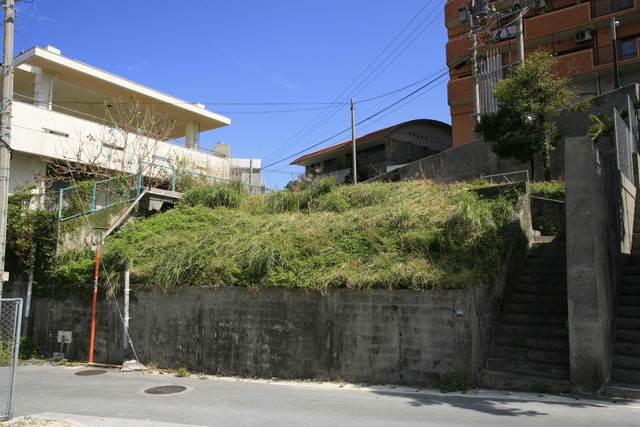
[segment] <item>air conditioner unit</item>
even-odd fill
[[[546,5],[546,1],[544,0],[535,0],[531,5],[532,8],[535,9],[541,9],[545,7]]]
[[[575,42],[578,43],[590,41],[593,39],[593,35],[591,30],[587,29],[589,30],[579,31],[578,31],[575,36]]]

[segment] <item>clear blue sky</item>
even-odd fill
[[[407,96],[446,71],[445,62],[446,29],[443,16],[444,0],[119,0],[27,0],[17,2],[15,52],[49,44],[61,49],[62,54],[187,101],[206,103],[208,109],[232,118],[231,126],[201,134],[201,145],[209,147],[220,141],[230,143],[233,157],[263,158],[265,184],[270,188],[280,188],[303,171],[302,167],[289,165],[293,154],[316,150],[351,138],[350,130],[334,136],[350,127],[350,98],[356,98],[356,122],[386,110],[356,127],[358,136],[407,120],[429,118],[451,123],[446,98],[446,75],[413,95]],[[373,100],[369,100],[395,91],[399,92]],[[250,105],[223,105],[227,103],[254,104]],[[345,105],[327,105],[336,101]]]

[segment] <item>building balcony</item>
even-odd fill
[[[11,146],[14,151],[30,157],[48,158],[62,161],[92,163],[108,169],[115,170],[125,173],[137,173],[139,166],[139,162],[162,163],[170,159],[186,161],[200,168],[204,163],[228,174],[229,159],[201,152],[197,148],[191,149],[166,141],[157,141],[139,134],[125,133],[113,127],[21,102],[13,102],[13,109]]]
[[[559,34],[565,31],[569,31],[577,29],[589,24],[590,20],[590,3],[577,4],[577,5],[526,19],[524,26],[525,39],[528,40],[536,39],[554,34]]]
[[[472,88],[472,82],[470,77],[459,79],[449,81],[448,86],[448,104],[452,106],[467,102],[471,102]]]
[[[591,17],[594,19],[603,16],[631,9],[634,7],[634,0],[592,0],[589,2],[591,11]]]
[[[469,4],[467,0],[450,0],[446,2],[444,9],[445,21],[446,27],[451,28],[459,25],[463,25],[459,21],[460,15],[459,9],[464,6]]]

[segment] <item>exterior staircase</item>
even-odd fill
[[[569,375],[569,347],[567,323],[567,299],[566,254],[564,237],[538,236],[534,247],[530,252],[516,286],[506,296],[503,312],[497,326],[492,356],[487,360],[487,370],[480,374],[479,383],[483,386],[493,388],[553,392],[564,392],[570,390]]]
[[[614,348],[612,368],[612,380],[607,387],[608,394],[622,397],[635,398],[640,398],[640,199],[640,194],[637,194],[635,211],[632,248],[630,261],[624,268],[615,343]]]

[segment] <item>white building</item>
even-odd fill
[[[11,147],[10,192],[19,184],[35,183],[37,174],[45,175],[51,161],[87,164],[92,162],[104,168],[129,173],[138,173],[140,161],[159,164],[168,164],[179,159],[182,165],[191,165],[199,171],[205,170],[221,178],[233,178],[234,165],[248,163],[261,164],[259,159],[233,159],[215,150],[205,150],[200,147],[200,133],[231,124],[231,119],[205,109],[204,105],[189,103],[61,55],[59,50],[51,46],[32,48],[16,57]],[[161,138],[147,138],[141,130],[131,132],[131,127],[117,125],[111,109],[115,99],[131,104],[133,101],[153,117],[161,116],[172,124]],[[261,186],[261,177],[255,178],[251,182]]]

